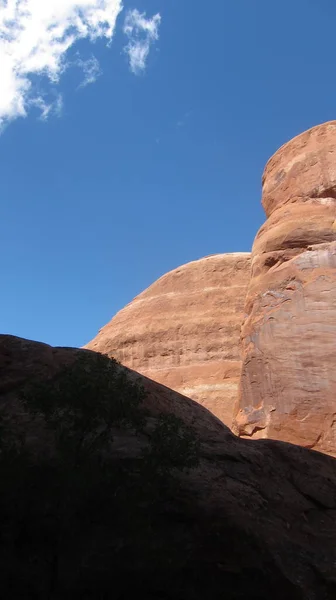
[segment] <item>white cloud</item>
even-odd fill
[[[80,58],[72,64],[81,68],[84,74],[84,78],[79,87],[85,87],[85,86],[95,82],[97,78],[101,75],[101,71],[99,62],[93,55],[90,59],[86,60]]]
[[[52,89],[53,101],[48,100],[46,89],[42,93],[36,82],[38,76],[39,82],[47,80],[55,87],[59,81],[60,77],[71,63],[67,63],[67,52],[78,40],[86,38],[92,41],[102,38],[108,42],[112,40],[118,15],[122,9],[122,0],[0,0],[0,128],[11,120],[26,115],[30,107],[34,106],[40,109],[42,118],[46,119],[51,112],[60,113],[63,98]],[[93,57],[87,61],[80,60],[73,63],[83,68],[84,78],[82,85],[94,82],[100,72],[98,61]]]
[[[41,94],[34,97],[30,99],[30,107],[36,107],[40,112],[40,120],[45,121],[47,120],[50,114],[52,114],[55,116],[60,116],[62,112],[63,106],[63,99],[62,94],[58,93],[50,94],[51,98],[47,101],[45,94]],[[55,99],[51,99],[53,95]]]
[[[159,37],[158,33],[161,20],[160,14],[156,14],[151,18],[146,19],[146,13],[141,13],[135,9],[128,12],[126,16],[123,30],[129,40],[128,44],[125,48],[125,52],[128,54],[131,70],[134,74],[138,74],[146,69],[146,63],[150,49],[150,47]]]

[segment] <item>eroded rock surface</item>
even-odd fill
[[[133,456],[141,446],[138,433],[121,427],[111,453],[114,478],[123,469],[125,486],[137,483],[132,493],[117,488],[109,499],[101,491],[102,481],[91,498],[87,486],[72,488],[71,501],[75,510],[73,520],[68,518],[56,548],[51,543],[59,522],[53,523],[51,509],[47,502],[27,507],[27,498],[17,493],[22,488],[32,494],[41,477],[47,499],[57,492],[58,479],[53,480],[46,458],[41,421],[19,409],[22,388],[51,381],[85,354],[95,363],[95,353],[76,349],[56,348],[10,336],[0,336],[0,384],[1,432],[3,436],[17,406],[17,425],[24,419],[26,435],[38,441],[42,447],[36,459],[43,470],[17,468],[13,501],[8,496],[8,484],[2,478],[0,546],[2,591],[7,598],[48,597],[44,589],[52,590],[52,598],[109,598],[111,589],[116,600],[134,597],[197,600],[212,599],[243,600],[333,600],[336,596],[336,460],[328,456],[284,443],[266,440],[250,441],[237,438],[216,418],[198,404],[125,368],[127,376],[142,383],[147,391],[146,405],[149,421],[154,422],[162,412],[175,412],[188,425],[193,425],[200,442],[200,461],[196,468],[178,473],[166,487],[162,480],[152,479],[151,471],[143,471],[139,481],[141,458]],[[13,505],[21,516],[12,524],[4,515]],[[1,473],[11,482],[13,466],[4,471],[0,455]],[[93,389],[92,418],[97,397]],[[89,367],[83,374],[84,379],[92,377]],[[73,389],[74,399],[78,407],[77,389]],[[111,402],[117,401],[111,388]],[[97,385],[100,381],[99,373],[95,373]],[[93,474],[87,472],[92,486]]]
[[[236,400],[241,366],[239,345],[241,325],[246,292],[250,276],[250,253],[234,253],[214,255],[182,266],[164,275],[116,315],[109,324],[102,328],[96,338],[85,347],[113,356],[123,364],[178,392],[187,396],[203,405],[230,427],[232,423],[233,406]]]
[[[268,219],[256,236],[252,254],[252,276],[246,303],[247,316],[242,331],[243,368],[239,400],[235,412],[234,431],[242,436],[275,438],[336,455],[336,169],[336,122],[330,122],[307,131],[282,147],[268,162],[263,177],[263,205]]]

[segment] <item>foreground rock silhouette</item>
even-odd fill
[[[82,350],[58,348],[6,335],[0,337],[0,442],[1,589],[4,598],[88,598],[193,600],[218,599],[333,600],[336,596],[336,461],[326,455],[284,443],[265,440],[251,441],[237,438],[213,415],[198,404],[93,352]],[[126,418],[126,407],[134,406],[139,383],[146,389],[142,399],[145,422],[130,426],[119,421],[103,461],[85,453],[86,441],[80,432],[81,425],[88,438],[102,426],[95,422],[97,414],[115,410],[115,415]],[[172,412],[187,429],[171,435],[164,423],[159,437],[157,423]],[[190,440],[184,445],[191,430],[197,452],[193,468],[183,469],[183,459],[189,455]],[[73,422],[78,429],[72,433],[68,425]]]
[[[184,265],[164,275],[138,296],[111,320],[86,347],[115,358],[123,364],[160,383],[199,402],[231,428],[234,405],[238,395],[238,387],[241,369],[240,343],[240,333],[246,293],[250,277],[250,253],[233,253],[213,255]]]

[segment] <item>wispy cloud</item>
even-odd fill
[[[57,94],[55,98],[49,101],[47,101],[43,95],[35,96],[37,97],[32,98],[31,103],[30,103],[32,107],[35,107],[40,110],[40,118],[42,121],[46,121],[51,113],[56,116],[60,116],[62,111],[63,105],[63,98],[61,94]]]
[[[131,71],[136,75],[144,71],[146,67],[146,63],[149,53],[151,45],[159,39],[159,28],[161,20],[160,14],[157,14],[150,18],[146,19],[146,13],[141,13],[135,9],[128,12],[126,16],[123,30],[129,41],[124,50],[128,54]]]
[[[70,64],[67,60],[67,52],[78,40],[87,38],[91,42],[103,37],[108,43],[112,40],[118,15],[122,9],[122,0],[0,0],[0,128],[13,119],[26,116],[31,107],[39,108],[43,119],[47,119],[51,112],[60,112],[62,105],[62,96],[55,91],[61,76]],[[82,68],[84,75],[83,86],[92,83],[100,73],[98,61],[93,57],[87,61],[79,59],[75,64]],[[45,86],[41,92],[41,81],[48,82],[49,86]]]
[[[84,76],[84,78],[79,87],[84,87],[95,82],[102,72],[100,66],[99,62],[96,57],[92,56],[90,59],[86,60],[80,58],[72,64],[82,69]]]

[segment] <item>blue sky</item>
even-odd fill
[[[27,100],[25,117],[19,116],[11,96],[3,110],[3,128],[0,136],[1,258],[0,331],[57,345],[81,346],[95,336],[98,331],[123,306],[164,273],[184,263],[214,253],[249,250],[264,217],[260,204],[261,176],[266,161],[279,146],[303,130],[336,117],[335,42],[336,5],[332,0],[284,0],[280,3],[267,0],[131,0],[126,0],[116,22],[112,43],[107,47],[107,36],[96,31],[95,41],[83,36],[69,47],[63,58],[78,65],[50,81],[50,71],[39,72],[34,66],[24,74],[35,88],[35,101]],[[148,42],[149,55],[132,72],[130,43],[136,41],[136,30],[125,36],[125,19],[134,8],[150,23],[155,15],[160,15],[149,39],[147,29],[140,30],[144,43]],[[92,84],[79,87],[89,72],[97,77]],[[0,107],[5,85],[0,66]],[[20,0],[0,0],[0,19],[7,2]],[[40,119],[44,110],[48,118]]]

